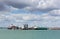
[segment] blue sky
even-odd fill
[[[47,27],[60,27],[60,1],[58,0],[0,0],[0,26],[3,27],[7,27],[11,24],[13,24],[17,26],[23,26],[23,24],[29,24],[30,28],[32,26]]]

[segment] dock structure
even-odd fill
[[[12,23],[10,28],[9,26],[8,29],[14,29],[12,30],[18,29],[20,28],[14,25]]]
[[[28,27],[28,24],[24,24],[24,25],[23,29],[22,27],[18,27],[12,24],[9,28],[8,26],[8,29],[12,30],[10,29],[17,30],[15,29],[26,30],[48,30],[48,28],[42,27],[35,27],[37,26],[33,27]]]
[[[49,30],[60,30],[60,27],[50,27]]]

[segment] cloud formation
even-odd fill
[[[46,12],[57,9],[60,9],[59,5],[60,7],[60,3],[59,0],[0,0],[1,4],[0,3],[0,7],[1,5],[0,10],[4,9],[2,10],[6,9],[7,5],[9,8],[11,6],[15,8],[28,10],[31,11],[37,11]]]
[[[59,28],[60,24],[59,25],[60,21],[60,14],[59,16],[60,13],[56,14],[56,12],[60,12],[60,10],[54,10],[48,13],[40,14],[23,14],[19,13],[17,14],[13,14],[11,13],[7,15],[7,13],[5,14],[1,14],[0,17],[0,25],[2,23],[6,24],[4,25],[6,26],[10,24],[22,25],[26,23],[31,25],[32,26],[36,25],[39,26],[48,27],[52,27],[56,26],[54,27],[58,26]],[[54,13],[53,14],[53,12],[54,12]]]
[[[36,24],[34,25],[43,26],[48,26],[46,27],[55,26],[60,26],[59,22],[60,24],[60,1],[58,0],[0,0],[0,25],[7,26],[8,25],[13,23],[17,25],[21,24],[19,25],[21,25],[25,23],[27,23],[32,25]],[[30,11],[30,13],[26,14],[25,13],[17,12],[19,14],[12,13],[12,11],[16,10],[20,10],[18,9],[23,10]],[[43,14],[33,14],[34,11],[35,13],[37,11],[39,13],[43,12],[41,13]],[[4,25],[3,24],[4,22]],[[32,12],[32,13],[31,13],[31,12]]]

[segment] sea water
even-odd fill
[[[0,39],[60,39],[60,30],[0,30]]]

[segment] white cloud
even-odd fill
[[[19,24],[24,24],[24,23],[27,23],[32,25],[38,25],[38,26],[59,26],[60,24],[59,23],[60,23],[60,1],[59,0],[0,0],[1,4],[0,6],[3,6],[2,8],[0,7],[0,9],[2,9],[6,11],[2,11],[0,10],[0,23],[2,23],[2,24],[5,23],[6,25],[9,24],[13,23],[13,24],[16,24],[19,25]],[[20,13],[20,14],[18,13],[18,14],[12,14],[12,13],[8,12],[6,10],[10,11],[11,10],[12,12],[13,10],[18,10],[18,9],[25,9],[25,10],[30,10],[30,11],[42,11],[42,12],[47,12],[47,13],[43,13],[43,14],[26,14],[24,13],[24,14],[22,14]],[[10,10],[7,9],[10,9]],[[4,5],[4,6],[3,6]],[[49,12],[48,12],[49,11]],[[6,24],[7,23],[7,24]]]
[[[39,11],[46,12],[56,9],[60,9],[60,7],[58,7],[60,4],[58,1],[59,0],[40,0],[36,1],[33,1],[35,2],[31,4],[37,3],[34,5],[33,5],[23,8],[31,11],[37,11],[35,10]],[[58,5],[58,3],[59,3],[59,4]]]
[[[53,15],[54,16],[60,16],[60,10],[52,10],[52,12],[51,10],[49,14]]]
[[[13,14],[11,13],[7,15],[7,13],[5,14],[1,14],[0,19],[0,23],[3,23],[7,26],[13,23],[14,24],[19,25],[23,25],[24,23],[28,23],[30,27],[30,24],[32,26],[36,25],[37,26],[49,27],[58,26],[60,25],[59,22],[60,24],[60,16],[54,16],[51,14],[53,12],[51,10],[51,13],[49,12],[50,13],[40,14],[42,15],[34,14]],[[56,14],[55,12],[54,14]],[[59,11],[58,10],[58,12],[59,12]]]

